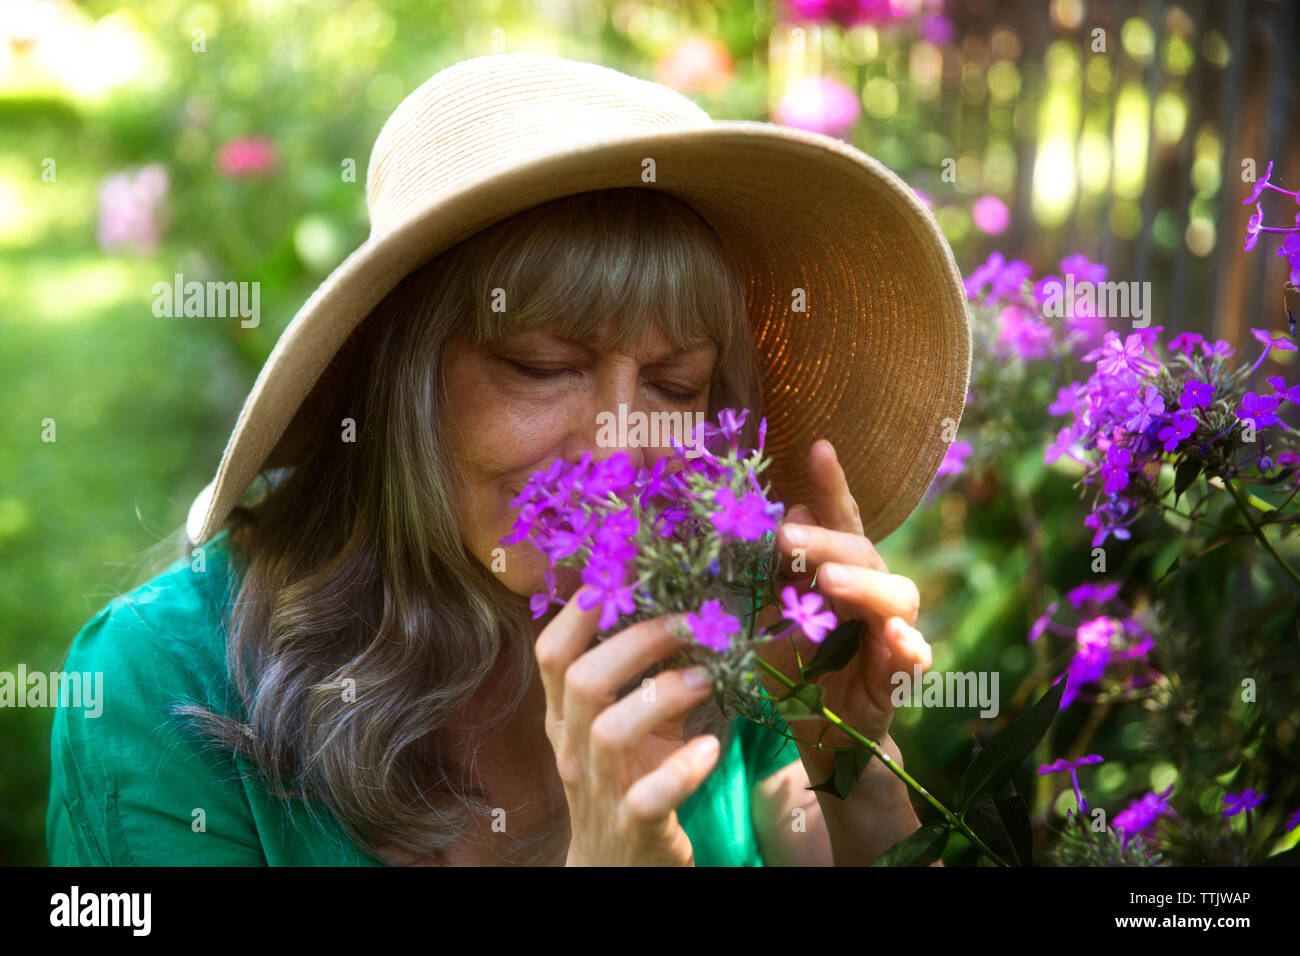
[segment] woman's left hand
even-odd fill
[[[791,509],[776,532],[782,569],[789,569],[796,554],[802,552],[804,571],[782,579],[781,588],[790,583],[801,595],[807,592],[816,572],[816,589],[828,601],[839,622],[856,619],[866,624],[858,654],[842,669],[813,679],[824,688],[823,705],[859,733],[879,742],[885,738],[896,709],[891,701],[894,673],[905,672],[911,680],[918,664],[923,672],[932,664],[931,648],[915,627],[919,603],[918,589],[911,579],[890,572],[870,541],[865,537],[859,511],[830,441],[816,441],[810,452],[810,475],[813,492],[812,509],[800,506]],[[789,637],[762,645],[760,656],[791,679],[798,679],[798,668]],[[801,755],[814,783],[829,776],[834,766],[833,753],[800,746]],[[858,746],[851,738],[832,726],[821,740],[826,747]],[[760,615],[758,624],[778,631],[783,625],[779,607],[768,607]],[[799,656],[807,664],[818,646],[796,630]],[[789,692],[786,687],[760,669],[767,691],[775,696]],[[808,737],[795,727],[791,728],[799,737]]]

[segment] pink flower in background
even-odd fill
[[[972,208],[972,215],[975,226],[982,232],[989,235],[999,235],[1006,230],[1010,222],[1010,214],[1008,208],[1001,200],[994,196],[986,195],[976,200]]]
[[[135,170],[129,170],[106,177],[101,184],[98,197],[97,239],[102,249],[107,252],[121,249],[151,252],[157,248],[167,224],[164,203],[169,187],[168,173],[163,165],[154,163]]]
[[[806,77],[796,82],[774,108],[773,115],[777,123],[844,139],[860,115],[860,106],[857,94],[845,85],[826,77]]]
[[[955,26],[950,19],[942,15],[926,16],[921,21],[919,27],[919,33],[922,38],[935,45],[944,45],[950,43],[955,35]]]
[[[999,313],[999,332],[997,340],[997,350],[1004,355],[1015,355],[1026,361],[1048,357],[1052,346],[1052,328],[1045,323],[1035,320],[1027,309],[1017,305],[1007,305]]]
[[[851,26],[862,23],[884,23],[907,17],[913,12],[904,4],[894,3],[889,0],[790,0],[789,6],[796,19],[812,21],[832,21],[844,26]]]
[[[972,445],[964,441],[956,441],[949,444],[935,478],[938,478],[960,474],[965,468],[966,462],[973,450]]]
[[[933,201],[929,195],[929,194],[919,189],[914,188],[913,191],[919,200],[928,208],[933,209],[934,207]]]
[[[719,41],[709,37],[692,36],[683,39],[673,46],[654,66],[657,81],[677,90],[687,92],[697,91],[715,93],[724,89],[733,76],[732,59],[726,46]]]
[[[216,156],[216,166],[220,175],[227,178],[256,178],[264,176],[272,169],[278,158],[278,151],[273,141],[263,136],[248,136],[229,140],[220,147]]]

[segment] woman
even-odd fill
[[[595,643],[597,613],[572,600],[543,621],[531,620],[526,598],[542,588],[543,558],[525,542],[505,548],[514,499],[530,474],[557,461],[613,454],[595,441],[601,411],[712,413],[731,406],[769,415],[775,490],[793,502],[776,542],[785,555],[803,557],[840,617],[866,621],[869,636],[851,666],[824,679],[826,705],[902,761],[889,734],[891,673],[930,665],[911,581],[889,574],[864,533],[887,534],[907,515],[933,477],[965,393],[969,348],[959,277],[932,219],[893,175],[842,143],[763,124],[715,124],[677,93],[600,67],[542,56],[479,57],[438,73],[397,108],[374,146],[367,183],[373,235],[320,288],[286,330],[248,398],[215,479],[191,508],[187,560],[103,609],[76,638],[65,668],[104,672],[107,702],[99,721],[61,710],[54,721],[48,836],[52,863],[248,865],[268,864],[843,865],[866,863],[918,825],[903,785],[874,761],[847,802],[806,789],[831,775],[832,755],[745,721],[727,722],[691,674],[661,667],[679,646],[666,619],[643,622]],[[630,448],[635,464],[647,464],[667,449]],[[784,641],[770,659],[792,669]],[[656,675],[653,696],[636,691],[646,675]],[[810,264],[786,253],[792,239]]]

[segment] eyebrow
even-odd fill
[[[717,351],[719,347],[716,342],[706,339],[699,345],[693,348],[678,349],[669,354],[645,363],[651,365],[666,364],[687,356],[694,355],[711,350]],[[536,329],[521,333],[516,336],[507,336],[506,339],[537,333],[550,336],[561,342],[575,346],[589,352],[594,351],[587,341],[573,339],[540,329]]]

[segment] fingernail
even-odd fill
[[[708,673],[703,667],[692,667],[684,672],[683,679],[687,686],[692,689],[698,690],[710,686],[710,681]]]
[[[799,547],[806,546],[808,542],[808,537],[806,532],[802,529],[795,526],[787,525],[785,529],[786,539],[794,546]]]
[[[847,583],[847,575],[844,569],[837,565],[831,564],[823,564],[821,570],[823,576],[828,583],[835,586],[840,586]]]
[[[691,750],[695,756],[703,759],[707,759],[717,750],[720,743],[716,737],[710,734],[697,739],[691,743]]]

